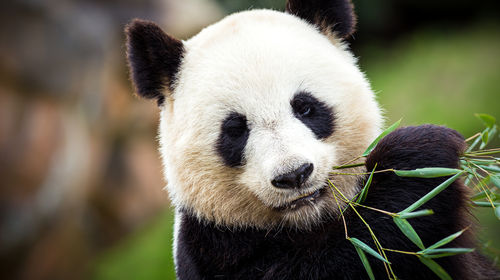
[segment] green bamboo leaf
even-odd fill
[[[474,141],[469,147],[466,151],[466,152],[470,152],[471,151],[476,147],[479,142],[481,142],[481,137],[477,137]],[[490,129],[488,128],[484,129],[481,133],[482,134],[488,131]]]
[[[426,258],[433,259],[446,257],[455,255],[457,254],[449,253],[444,253],[440,254],[426,255],[425,256]]]
[[[457,254],[449,253],[444,253],[440,254],[427,255],[424,257],[431,259],[441,258],[455,255]]]
[[[493,116],[486,114],[482,114],[476,113],[475,116],[481,120],[486,126],[490,128],[494,126],[496,122],[496,120]]]
[[[469,159],[469,162],[479,165],[483,166],[487,166],[491,164],[495,164],[497,161],[498,160],[490,159],[479,159],[475,158],[477,159]]]
[[[471,200],[476,201],[476,200],[480,200],[485,198],[488,196],[485,194],[491,195],[491,191],[482,191],[478,193],[477,193],[471,197]]]
[[[399,218],[403,219],[407,219],[419,217],[431,215],[435,214],[434,213],[434,211],[430,209],[424,209],[426,210],[422,210],[408,213],[403,213],[399,214]]]
[[[460,254],[469,253],[475,250],[472,248],[440,248],[438,249],[428,249],[424,250],[424,256],[428,256],[442,254],[447,254],[447,256],[455,255]]]
[[[356,200],[356,203],[360,203],[359,204],[363,203],[366,199],[368,192],[368,190],[370,186],[372,181],[373,175],[377,166],[377,164],[376,163],[367,181],[360,194]]]
[[[389,127],[378,136],[369,146],[363,154],[362,156],[368,156],[378,143],[381,139],[393,131],[400,125],[401,119]]]
[[[495,125],[491,128],[490,128],[489,132],[488,135],[489,133],[489,138],[492,139],[493,139],[495,135],[497,132],[497,127],[498,129],[497,125]]]
[[[488,171],[494,172],[496,173],[500,173],[500,167],[493,165],[488,165],[486,166],[480,166],[484,169]]]
[[[477,172],[477,169],[472,169],[477,173],[470,174],[469,172],[468,175],[472,175],[472,177],[476,179],[481,178],[483,181],[486,177]]]
[[[407,208],[400,212],[401,213],[398,214],[411,212],[418,208],[438,194],[445,189],[461,176],[464,172],[465,171],[460,171],[460,173],[458,173],[448,179],[439,185],[427,194],[411,205]]]
[[[395,174],[401,177],[409,177],[428,178],[432,178],[448,176],[454,175],[458,173],[462,172],[462,170],[449,168],[434,167],[431,167],[427,168],[423,168],[412,170],[394,170]]]
[[[497,127],[495,124],[494,126],[490,128],[485,132],[483,132],[482,137],[482,142],[479,149],[482,149],[486,147],[486,146],[492,138],[493,138],[497,131]]]
[[[495,213],[496,217],[500,220],[500,207],[496,207],[495,209]]]
[[[464,179],[464,183],[466,186],[470,186],[470,184],[472,181],[474,177],[472,175],[468,174],[466,177],[465,181]]]
[[[366,164],[364,163],[358,163],[354,164],[350,164],[337,166],[332,167],[332,169],[344,169],[356,167],[363,166]]]
[[[497,130],[498,126],[496,125],[494,125],[493,128],[490,129],[489,135],[490,139],[493,139],[495,135],[497,132]]]
[[[499,199],[500,197],[500,195],[495,193],[490,190],[484,190],[486,191],[482,191],[476,194],[472,197],[471,196],[471,200],[475,201],[487,198],[489,195],[489,199],[490,197],[492,201],[495,201]]]
[[[492,204],[496,207],[500,206],[500,202],[492,202],[492,203],[488,201],[489,202],[481,202],[475,201],[472,203],[476,206],[481,207],[492,207]]]
[[[465,230],[461,230],[461,231],[455,233],[447,237],[446,237],[432,245],[424,250],[420,252],[423,253],[429,250],[435,249],[447,244],[460,236]]]
[[[461,165],[461,169],[465,171],[471,175],[473,175],[477,173],[475,169],[471,168],[470,168],[467,166],[463,165],[462,167]]]
[[[482,191],[474,195],[471,199],[474,200],[479,200],[485,198],[486,198],[489,194],[490,198],[493,193],[488,189],[484,190],[486,191]],[[475,188],[480,189],[482,189],[482,186],[485,186],[489,184],[491,179],[491,176],[487,176],[483,178],[482,177],[481,181],[476,184]]]
[[[468,153],[467,154],[467,155],[472,156],[479,156],[490,155],[499,154],[500,152],[497,150],[492,150],[488,151],[486,150],[484,151],[475,151]],[[490,137],[493,138],[493,135],[490,134]]]
[[[428,258],[423,257],[419,257],[419,260],[430,269],[439,277],[443,280],[452,280],[451,276],[437,263],[434,261]]]
[[[499,175],[492,175],[491,177],[490,175],[490,180],[496,187],[500,188],[500,177],[497,176]]]
[[[489,132],[485,132],[487,133],[483,133],[481,137],[482,139],[482,145],[480,146],[486,145],[488,143],[489,137]],[[480,149],[484,148],[485,147],[480,147]]]
[[[380,260],[389,264],[392,264],[384,258],[374,250],[366,244],[364,243],[360,240],[356,238],[349,238],[349,241],[355,246],[361,249],[367,253],[370,254]]]
[[[398,217],[393,217],[394,222],[403,233],[408,238],[421,249],[424,250],[424,246],[420,238],[414,229],[408,221],[404,219],[402,219]]]
[[[371,280],[375,280],[375,278],[372,270],[368,260],[366,257],[365,253],[359,247],[355,246],[354,246],[360,258],[367,273],[370,279]]]
[[[455,255],[465,253],[469,253],[474,251],[474,249],[466,248],[459,248],[464,250],[462,252],[458,252],[440,253],[428,255],[425,255],[426,258],[430,258],[432,259],[446,257]]]

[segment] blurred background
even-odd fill
[[[123,27],[131,18],[138,17],[155,21],[171,34],[184,39],[196,34],[202,27],[218,20],[228,13],[251,8],[270,8],[283,10],[285,0],[80,0],[11,0],[0,3],[0,178],[0,279],[175,279],[171,253],[172,231],[172,212],[162,177],[156,137],[158,110],[154,103],[134,97],[126,68]],[[473,113],[487,113],[500,118],[500,2],[496,0],[468,1],[444,0],[354,0],[359,19],[358,32],[349,41],[361,67],[371,81],[390,124],[402,117],[404,125],[430,123],[448,125],[468,137],[484,128]],[[479,212],[481,239],[488,254],[498,257],[500,245],[500,223],[489,208]],[[492,145],[500,145],[497,137]]]

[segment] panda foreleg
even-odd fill
[[[463,137],[457,132],[449,128],[432,125],[412,126],[399,129],[386,136],[368,157],[366,163],[367,170],[372,170],[377,163],[377,170],[391,169],[406,170],[429,167],[459,168],[459,159],[466,146]],[[418,209],[432,209],[435,213],[429,216],[421,217],[408,220],[422,240],[423,244],[427,247],[444,238],[463,229],[473,226],[474,222],[469,210],[469,190],[459,179]],[[401,211],[422,197],[450,177],[432,178],[416,178],[400,177],[392,172],[382,172],[374,175],[365,204],[372,207],[396,213]],[[360,210],[361,214],[370,223],[381,244],[385,248],[414,252],[421,250],[401,233],[389,216],[369,210]],[[498,277],[497,273],[488,261],[478,253],[474,253],[437,259],[435,260],[455,279],[470,279],[480,274]],[[414,266],[417,271],[430,271],[421,264],[415,256],[392,253],[388,253],[389,258],[393,263],[398,276],[402,278],[413,278],[408,267]],[[476,246],[471,229],[470,230],[445,247],[461,247],[472,248]],[[354,222],[358,227],[359,231],[366,230],[359,222]],[[370,242],[370,237],[365,235],[365,241]],[[478,271],[477,267],[486,267]]]

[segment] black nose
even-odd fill
[[[291,172],[275,177],[271,182],[275,187],[282,188],[300,188],[304,182],[308,179],[312,172],[314,168],[312,163],[304,164],[297,169]]]

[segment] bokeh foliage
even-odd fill
[[[485,23],[462,29],[464,30],[429,29],[417,32],[390,46],[379,44],[369,45],[362,49],[360,62],[379,98],[380,103],[385,109],[389,122],[393,122],[402,117],[406,125],[428,123],[446,125],[459,131],[466,137],[470,136],[481,127],[480,121],[473,117],[474,113],[483,112],[496,116],[500,116],[498,76],[500,72],[500,56],[497,52],[500,48],[500,36],[492,36],[499,28],[498,24]]]
[[[166,212],[159,216],[150,224],[114,248],[105,253],[95,261],[94,269],[91,273],[91,278],[104,280],[115,279],[175,279],[175,273],[172,255],[173,231],[173,213],[170,208]]]

